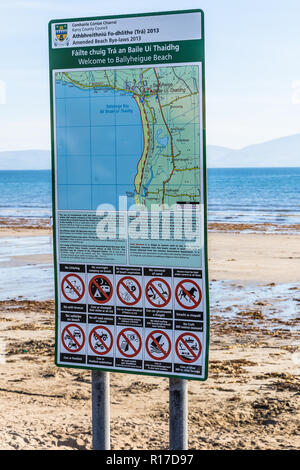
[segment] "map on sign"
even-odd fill
[[[58,171],[58,210],[96,210],[99,204],[108,203],[117,208],[120,196],[127,196],[129,204],[150,209],[152,205],[169,206],[181,202],[200,203],[200,174],[199,161],[200,147],[199,126],[200,118],[199,95],[200,71],[198,65],[110,69],[94,69],[75,71],[60,71],[55,74],[56,131]]]

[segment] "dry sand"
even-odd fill
[[[259,315],[260,307],[251,305],[236,319],[224,321],[221,314],[213,317],[211,332],[210,375],[207,383],[189,382],[189,448],[194,449],[298,449],[300,445],[300,382],[299,369],[300,361],[299,334],[293,333],[283,320],[276,330]],[[91,449],[91,393],[90,372],[55,367],[53,363],[54,331],[54,302],[0,301],[0,357],[7,362],[0,364],[0,449]],[[299,282],[300,235],[279,235],[220,233],[211,233],[209,237],[210,278],[264,282]],[[111,374],[111,425],[112,445],[113,449],[168,449],[168,379],[125,374]],[[300,323],[300,306],[299,315],[293,322],[294,327]],[[291,295],[300,297],[299,293],[294,290]]]
[[[296,282],[300,282],[300,235],[254,233],[250,234],[242,233],[223,233],[217,232],[209,234],[209,261],[210,279],[281,283]]]

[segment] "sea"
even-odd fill
[[[300,224],[300,168],[247,168],[243,169],[208,169],[208,220],[212,223],[228,223],[290,225]],[[14,218],[39,219],[49,219],[51,215],[52,200],[51,195],[51,170],[43,171],[0,171],[0,217],[10,219]]]
[[[295,225],[300,223],[300,168],[253,168],[233,169],[208,169],[208,218],[209,222],[255,224]]]
[[[250,169],[208,169],[208,219],[210,223],[235,224],[266,224],[265,231],[273,230],[272,226],[281,227],[287,231],[289,226],[295,231],[300,223],[300,168],[254,168]],[[53,250],[52,240],[50,236],[1,238],[0,251],[0,300],[15,299],[24,299],[41,300],[54,298],[53,263],[37,265],[29,262],[24,265],[11,263],[12,256],[42,254],[52,254]],[[52,201],[51,192],[51,171],[0,171],[0,223],[10,225],[17,219],[17,223],[33,224],[42,219],[46,224],[50,221]],[[230,281],[211,282],[212,313],[219,310],[221,304],[232,303],[233,286]],[[241,296],[241,303],[247,288],[257,299],[268,296],[285,297],[288,302],[290,289],[298,286],[282,285],[278,291],[279,287],[264,287],[246,286],[235,295]],[[289,318],[296,317],[299,305],[292,301],[289,310]],[[285,310],[289,303],[285,302]],[[235,303],[239,303],[238,297]]]

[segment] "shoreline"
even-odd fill
[[[270,234],[274,233],[279,234],[300,234],[300,224],[276,224],[267,222],[263,223],[231,222],[214,222],[208,220],[208,232],[225,233],[231,232],[238,233],[265,233]],[[40,231],[47,234],[52,232],[52,228],[49,224],[49,218],[34,218],[30,219],[26,218],[10,217],[0,217],[0,237],[12,234],[13,235],[24,231],[24,235],[31,232],[38,235]]]
[[[226,280],[260,284],[274,283],[279,284],[295,283],[300,281],[300,233],[284,233],[280,232],[270,233],[257,231],[250,233],[241,227],[240,231],[226,230],[208,231],[208,264],[210,281],[219,281]],[[0,225],[0,238],[3,242],[0,260],[0,268],[8,268],[18,266],[51,264],[53,262],[52,229],[48,227],[36,227],[32,226],[22,227],[4,227]],[[15,253],[13,240],[16,239],[18,249]],[[21,239],[24,238],[24,245]],[[36,237],[37,242],[33,241]]]

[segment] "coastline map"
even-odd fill
[[[180,66],[118,68],[105,70],[101,69],[94,69],[75,71],[60,71],[55,73],[55,91],[56,141],[58,184],[58,210],[96,210],[99,204],[110,204],[117,208],[120,196],[127,196],[129,206],[135,205],[140,208],[151,209],[152,205],[167,207],[180,203],[200,203],[200,125],[199,102],[199,65],[184,65]]]

